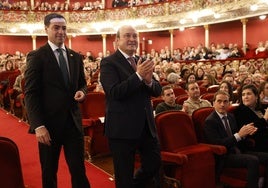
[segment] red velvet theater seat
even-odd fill
[[[0,187],[3,188],[23,188],[27,187],[24,184],[20,159],[19,152],[17,146],[13,141],[8,138],[2,137],[0,137]]]
[[[86,99],[81,103],[80,107],[82,115],[82,123],[84,127],[86,137],[87,136],[89,136],[88,153],[89,153],[88,160],[91,160],[93,156],[100,155],[104,155],[110,153],[108,145],[108,141],[106,137],[104,135],[104,125],[101,120],[101,118],[104,118],[105,112],[105,94],[101,92],[90,92],[86,94]]]
[[[201,144],[197,142],[197,140],[194,129],[194,126],[190,117],[185,112],[179,111],[169,111],[158,114],[155,118],[156,124],[160,142],[161,148],[161,154],[163,165],[164,173],[168,176],[176,179],[181,182],[182,187],[189,188],[205,187],[206,188],[215,188],[215,170],[214,153],[221,154],[226,152],[225,148],[221,146],[211,146],[207,144]]]

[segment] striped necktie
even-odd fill
[[[129,61],[133,69],[136,71],[137,69],[136,63],[134,57],[130,56],[129,58],[128,56],[128,61]]]

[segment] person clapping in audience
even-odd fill
[[[234,114],[239,128],[240,128],[246,124],[250,123],[254,123],[254,126],[258,128],[258,131],[251,137],[254,141],[254,145],[253,146],[249,145],[248,149],[254,151],[263,151],[267,152],[268,150],[268,117],[268,110],[264,109],[260,103],[260,97],[259,99],[258,89],[252,84],[248,84],[250,85],[244,85],[241,90],[241,94],[240,99],[241,102],[239,106],[234,110]]]

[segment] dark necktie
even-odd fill
[[[227,120],[227,116],[223,116],[222,118],[224,122],[225,129],[226,131],[228,136],[232,136],[233,135],[230,127]]]
[[[59,61],[60,67],[64,80],[66,86],[68,86],[69,80],[69,75],[67,67],[67,63],[63,55],[62,49],[60,48],[57,49],[57,50],[59,53]]]
[[[131,64],[132,68],[136,71],[137,67],[136,68],[136,63],[134,57],[130,56],[132,57],[128,57],[128,60]]]
[[[227,116],[223,116],[222,118],[224,122],[225,129],[227,133],[228,136],[233,136],[230,126],[227,120]],[[229,150],[231,150],[235,153],[237,154],[241,153],[239,149],[237,148],[239,147],[234,146]]]

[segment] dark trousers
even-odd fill
[[[50,133],[52,141],[51,142],[51,146],[44,145],[39,143],[39,153],[41,165],[42,173],[42,182],[43,188],[57,188],[57,174],[59,158],[62,146],[64,150],[65,157],[71,176],[72,188],[90,188],[88,180],[86,176],[84,162],[84,141],[83,136],[78,130],[70,118],[69,121],[63,131],[60,135],[61,136],[57,135]]]
[[[226,167],[243,168],[243,167],[247,169],[248,173],[247,174],[247,187],[250,188],[258,188],[259,172],[259,167],[260,165],[264,165],[266,170],[265,177],[264,177],[266,184],[265,188],[268,188],[267,179],[268,181],[267,167],[268,169],[268,153],[260,152],[246,152],[248,153],[234,154],[230,154],[226,156],[225,155],[224,166]]]
[[[109,139],[109,143],[112,154],[114,166],[115,178],[116,188],[145,188],[150,181],[154,180],[155,187],[159,186],[160,180],[159,175],[159,171],[161,162],[159,142],[157,138],[153,138],[149,132],[148,128],[146,127],[143,132],[141,137],[138,139]],[[135,154],[139,153],[141,164],[141,166],[136,172],[134,176],[134,172]]]

